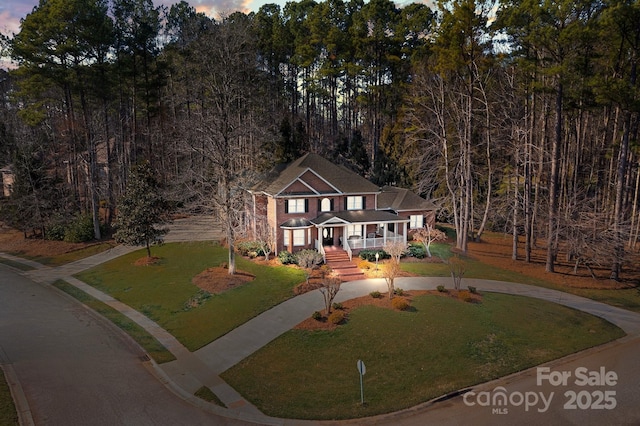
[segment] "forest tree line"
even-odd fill
[[[640,5],[635,1],[441,1],[432,9],[419,2],[400,7],[388,0],[302,1],[264,5],[255,13],[236,12],[215,20],[197,12],[186,2],[157,7],[149,0],[41,0],[12,37],[3,37],[3,49],[13,58],[17,68],[0,74],[0,167],[9,166],[15,175],[12,195],[0,207],[3,220],[25,231],[38,230],[43,236],[79,216],[91,218],[94,238],[100,238],[113,219],[132,167],[147,161],[163,183],[176,207],[216,213],[228,229],[238,225],[245,189],[274,164],[290,161],[307,151],[316,152],[359,173],[376,183],[407,187],[440,203],[439,220],[455,225],[457,248],[465,252],[469,239],[479,239],[486,229],[513,234],[513,257],[529,261],[536,244],[547,247],[546,269],[553,273],[560,252],[578,266],[610,268],[612,279],[619,279],[630,252],[637,249],[640,226],[638,207],[640,194],[637,67],[640,50]]]

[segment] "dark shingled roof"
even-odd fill
[[[298,218],[294,219],[290,219],[281,224],[280,227],[287,228],[304,228],[312,226],[312,224],[308,219],[302,218]]]
[[[300,176],[308,170],[312,170],[334,187],[341,193],[349,194],[364,193],[376,193],[380,191],[379,187],[366,179],[342,166],[337,165],[314,153],[308,153],[285,166],[280,165],[270,171],[262,181],[253,187],[253,192],[263,192],[269,195],[275,196],[285,189]]]
[[[356,210],[348,211],[332,212],[323,213],[309,222],[315,225],[321,225],[332,219],[339,219],[343,222],[348,223],[371,223],[394,222],[408,222],[409,219],[402,218],[390,212],[378,210]],[[341,221],[333,221],[330,223],[336,223]]]
[[[436,208],[432,201],[423,198],[409,190],[390,186],[385,186],[377,198],[377,209],[389,209],[397,212],[402,211],[410,211],[419,210],[423,211],[428,210],[435,210]]]

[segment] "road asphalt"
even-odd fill
[[[348,424],[412,425],[433,424],[551,424],[640,424],[640,368],[636,358],[640,350],[640,314],[562,292],[523,284],[464,278],[463,286],[474,286],[480,291],[507,293],[542,299],[594,314],[622,328],[628,335],[623,339],[546,364],[554,375],[568,372],[573,381],[552,387],[549,380],[539,378],[540,373],[536,367],[496,381],[476,386],[467,394],[455,395],[437,402],[432,401],[408,410],[381,416],[344,422]],[[138,248],[119,246],[105,252],[56,268],[51,268],[0,253],[6,259],[27,264],[35,269],[20,272],[23,276],[46,287],[57,279],[63,279],[123,313],[151,333],[177,357],[175,361],[159,365],[149,361],[155,375],[162,383],[183,399],[202,408],[203,402],[192,395],[202,386],[208,386],[228,408],[206,404],[208,411],[220,416],[218,424],[234,419],[259,424],[291,425],[318,424],[323,422],[314,422],[273,418],[263,414],[220,378],[220,374],[310,316],[312,312],[323,309],[323,299],[315,292],[307,293],[288,300],[242,325],[224,336],[192,353],[153,321],[120,302],[73,277],[77,273],[115,258]],[[387,291],[384,279],[370,279],[344,283],[336,298],[337,302],[368,294],[373,290]],[[445,278],[408,277],[397,279],[396,286],[408,290],[427,290],[451,283]],[[578,368],[586,368],[585,376],[597,371],[613,369],[619,380],[614,383],[569,386],[578,378]],[[470,395],[489,396],[504,392],[507,404],[484,403],[484,399],[473,400]],[[20,413],[30,413],[18,382],[14,387]],[[590,403],[606,394],[609,405],[603,408]],[[535,392],[539,404],[535,407],[524,404],[524,398],[532,398]],[[541,401],[553,394],[554,398],[545,411]],[[579,405],[573,409],[570,399],[573,395]]]

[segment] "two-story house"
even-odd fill
[[[276,253],[283,250],[291,252],[312,248],[324,253],[323,246],[339,246],[351,254],[362,249],[379,248],[389,241],[401,241],[406,243],[410,232],[427,224],[435,225],[435,207],[432,203],[405,189],[390,187],[381,188],[346,168],[335,164],[316,154],[310,153],[286,165],[277,167],[250,191],[253,203],[251,215],[254,231],[261,221],[266,223],[275,237]]]

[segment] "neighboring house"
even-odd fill
[[[6,166],[8,167],[1,168],[0,171],[2,194],[5,197],[9,197],[11,194],[14,181],[14,174],[10,166]]]
[[[283,250],[291,252],[313,248],[324,254],[323,246],[340,246],[351,255],[353,251],[382,247],[386,242],[395,241],[405,242],[412,229],[422,228],[425,224],[435,225],[435,206],[430,202],[407,190],[393,187],[381,188],[344,167],[336,165],[316,154],[309,153],[286,165],[275,168],[250,191],[253,203],[251,215],[253,231],[266,222],[270,231],[275,237],[276,253]]]

